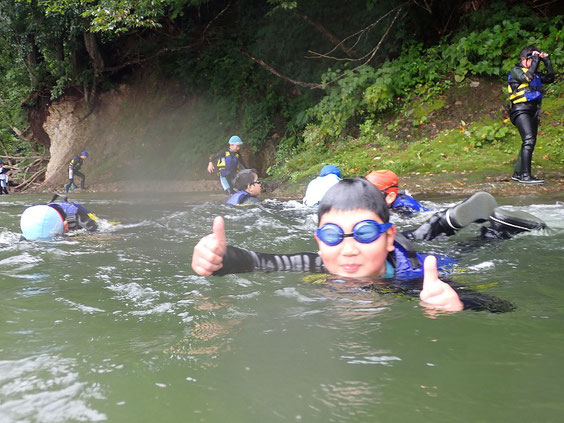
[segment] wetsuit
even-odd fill
[[[92,219],[91,214],[88,210],[79,204],[66,201],[53,201],[47,204],[47,205],[53,208],[59,212],[64,220],[67,221],[69,230],[77,230],[83,228],[90,232],[97,230],[97,225],[94,219]]]
[[[259,271],[269,272],[274,271],[306,272],[315,273],[327,273],[321,258],[317,253],[310,252],[291,254],[272,254],[260,253],[235,247],[229,246],[223,258],[223,268],[213,273],[217,276],[221,275]],[[386,273],[384,277],[387,282],[384,288],[385,293],[390,291],[412,295],[418,295],[421,290],[423,273],[422,262],[424,256],[417,254],[416,261],[408,257],[404,249],[396,243],[396,249],[389,254],[386,266]],[[508,312],[514,310],[514,305],[503,299],[483,295],[477,292],[451,285],[456,290],[464,306],[464,309],[480,311],[501,312]],[[373,289],[381,286],[381,278],[369,283],[366,288]],[[415,269],[414,265],[419,265]]]
[[[404,192],[399,192],[395,200],[390,207],[393,210],[401,214],[408,215],[413,214],[413,212],[425,212],[430,210],[422,205],[413,197],[408,195]]]
[[[65,186],[65,191],[69,191],[73,183],[74,176],[78,176],[82,180],[80,185],[81,189],[84,189],[85,180],[85,176],[80,170],[83,164],[83,159],[79,156],[75,156],[70,162],[68,167],[69,171],[69,182]]]
[[[519,63],[512,69],[508,76],[508,90],[510,94],[508,107],[511,121],[518,129],[522,140],[522,144],[518,158],[515,165],[513,178],[524,181],[531,178],[531,164],[533,151],[536,143],[538,126],[540,122],[540,113],[543,94],[542,84],[554,82],[554,73],[551,62],[548,56],[541,59],[539,55],[533,55],[531,59],[531,66],[528,70]],[[537,73],[538,64],[541,60],[545,63],[546,72]]]
[[[8,193],[7,187],[8,179],[8,169],[1,165],[0,166],[0,195],[4,194],[3,193],[7,195]]]
[[[225,148],[216,154],[209,157],[209,161],[215,164],[219,174],[221,184],[224,190],[228,193],[233,193],[233,180],[237,173],[238,169],[247,169],[238,152],[234,152],[231,148]]]
[[[261,202],[258,198],[250,195],[247,191],[243,190],[244,191],[239,191],[235,193],[227,200],[226,204],[235,205],[235,206],[255,204]]]

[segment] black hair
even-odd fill
[[[255,181],[255,176],[258,175],[257,171],[254,169],[244,169],[237,173],[234,182],[234,188],[240,191],[244,190],[251,184]]]
[[[525,59],[531,58],[533,52],[536,51],[540,52],[540,51],[537,47],[533,45],[530,45],[526,47],[520,52],[520,58],[527,58]]]
[[[352,179],[343,179],[329,189],[323,197],[318,207],[318,221],[321,221],[322,216],[332,210],[347,211],[351,210],[364,209],[372,211],[378,215],[384,223],[388,222],[390,216],[388,206],[381,192],[370,182],[362,177],[357,177]]]

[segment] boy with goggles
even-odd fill
[[[500,310],[490,306],[488,299],[483,296],[477,300],[471,293],[461,290],[462,299],[452,287],[439,279],[436,259],[432,255],[425,258],[406,246],[406,239],[398,235],[402,242],[395,242],[396,229],[389,221],[389,209],[378,189],[364,178],[343,179],[331,188],[322,199],[318,209],[319,225],[314,235],[319,249],[317,253],[275,254],[258,253],[226,245],[223,217],[216,217],[213,223],[213,233],[202,238],[194,248],[191,267],[198,274],[203,276],[262,271],[327,272],[340,277],[356,279],[381,278],[403,280],[423,277],[422,286],[419,281],[420,297],[424,306],[447,311],[459,311],[465,308],[488,309],[492,311],[507,311],[513,308],[505,301]],[[499,298],[495,304],[500,305]]]

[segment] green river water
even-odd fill
[[[228,243],[266,252],[315,251],[313,213],[296,202],[263,201],[261,208],[231,208],[222,204],[224,196],[201,194],[169,194],[145,196],[84,193],[70,197],[104,219],[121,222],[115,225],[102,222],[100,234],[77,234],[55,242],[35,243],[20,240],[19,217],[26,206],[49,201],[50,194],[0,196],[0,422],[498,422],[562,422],[564,417],[561,383],[564,377],[564,194],[498,198],[499,204],[534,214],[546,221],[552,230],[521,235],[508,241],[477,242],[478,225],[472,225],[447,240],[418,244],[423,251],[453,255],[461,267],[452,280],[508,300],[517,306],[514,312],[496,314],[470,311],[430,318],[416,298],[360,290],[342,292],[324,284],[312,283],[308,275],[283,273],[231,275],[223,277],[197,277],[190,268],[191,250],[200,237],[210,232],[213,216],[225,215]],[[459,198],[433,198],[423,204],[438,209],[455,203]],[[401,226],[424,221],[429,215],[399,222]]]

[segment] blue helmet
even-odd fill
[[[64,226],[62,216],[52,207],[45,205],[36,205],[28,208],[23,212],[20,221],[20,225],[23,235],[26,239],[31,241],[38,240],[51,240],[57,236],[62,234]]]
[[[326,165],[321,169],[320,174],[321,177],[326,176],[330,174],[334,174],[340,178],[341,178],[341,173],[338,167],[334,165]]]
[[[84,157],[88,157],[88,152],[86,151],[82,151],[81,155],[86,156]]]
[[[235,135],[233,136],[231,136],[228,142],[228,144],[233,145],[240,145],[243,143],[240,137]]]

